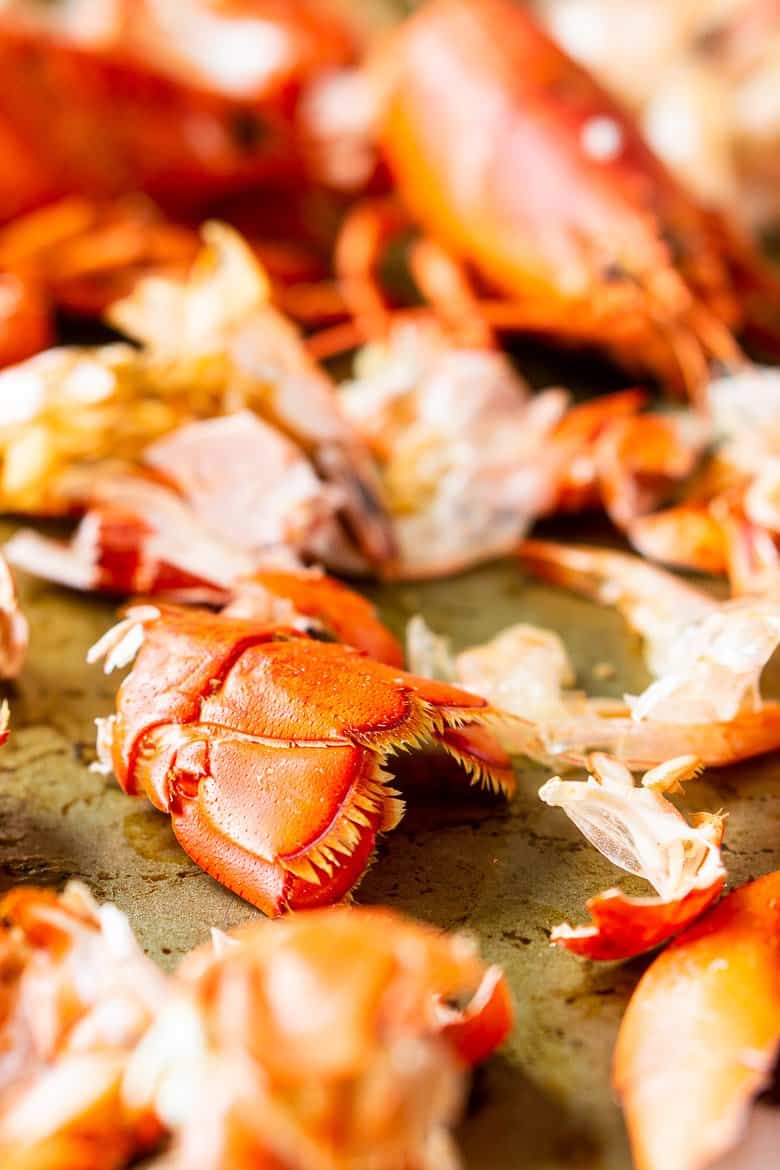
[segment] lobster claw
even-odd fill
[[[474,781],[507,794],[514,789],[509,757],[484,729],[494,715],[484,699],[443,684],[422,679],[366,657],[342,644],[314,641],[294,629],[203,612],[146,606],[137,608],[92,651],[92,660],[105,654],[108,670],[138,656],[117,697],[117,715],[100,724],[98,755],[128,793],[145,793],[155,806],[171,815],[173,830],[185,850],[208,872],[271,916],[290,908],[323,905],[343,898],[364,873],[379,833],[395,827],[404,809],[384,767],[392,754],[433,743],[455,758]]]
[[[631,1000],[619,1034],[614,1063],[614,1085],[624,1110],[636,1164],[642,1170],[702,1170],[706,1167],[769,1167],[775,1160],[777,1145],[776,1120],[763,1153],[754,1149],[751,1158],[720,1160],[744,1136],[751,1100],[771,1083],[780,1041],[780,873],[774,871],[734,891],[671,944],[647,970]],[[777,1112],[772,1109],[763,1117],[766,1121]],[[760,1106],[753,1120],[760,1122]]]

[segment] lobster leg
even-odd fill
[[[388,243],[409,227],[409,220],[398,204],[389,200],[363,200],[346,216],[336,245],[335,264],[344,303],[353,316],[353,332],[340,327],[327,331],[315,341],[320,357],[325,339],[336,348],[340,340],[353,344],[355,335],[364,340],[386,336],[396,315],[389,305],[377,271]],[[411,244],[409,257],[410,269],[416,284],[437,317],[464,345],[489,346],[493,344],[493,333],[465,268],[450,251],[428,236],[422,236]]]
[[[493,332],[478,298],[473,289],[464,265],[458,262],[454,256],[434,240],[423,236],[412,245],[410,256],[411,270],[417,284],[441,321],[448,325],[460,344],[465,346],[490,347],[495,341]]]
[[[712,360],[734,367],[742,362],[742,354],[729,333],[703,303],[695,300],[674,272],[667,272],[657,289],[648,290],[627,282],[597,287],[573,309],[570,302],[530,289],[522,298],[479,294],[472,289],[465,267],[447,247],[433,237],[423,236],[412,244],[410,254],[411,273],[431,310],[466,345],[491,346],[494,331],[531,333],[554,338],[565,337],[575,344],[590,345],[601,339],[619,354],[642,353],[665,384],[687,388],[690,394],[706,385]],[[391,201],[363,201],[345,218],[336,247],[335,263],[344,302],[353,322],[323,330],[308,345],[319,359],[388,333],[394,314],[376,273],[386,244],[410,224],[397,204]],[[677,300],[688,305],[681,317]]]
[[[334,262],[343,297],[363,340],[385,336],[389,330],[392,314],[376,271],[386,245],[408,225],[408,219],[398,204],[390,200],[367,200],[359,203],[345,217],[335,248]]]

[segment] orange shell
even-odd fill
[[[372,660],[343,645],[310,640],[295,629],[169,607],[150,611],[136,663],[119,690],[116,716],[104,726],[101,755],[128,793],[144,793],[159,809],[170,813],[178,841],[205,870],[271,915],[292,907],[320,905],[343,898],[365,872],[378,832],[394,827],[403,809],[382,765],[390,754],[426,743],[439,745],[476,780],[510,793],[514,785],[509,758],[483,726],[492,714],[484,699]]]
[[[430,0],[402,25],[375,69],[388,94],[380,140],[402,200],[414,219],[454,256],[472,265],[492,290],[507,299],[505,316],[508,326],[610,349],[626,365],[653,373],[672,386],[701,392],[711,356],[739,356],[729,330],[739,325],[743,310],[731,265],[729,228],[687,195],[648,148],[631,118],[595,80],[548,37],[528,7],[505,0]],[[744,265],[748,282],[770,284],[757,259],[742,242],[734,247],[734,270]],[[766,305],[777,296],[766,288]]]
[[[237,582],[235,594],[226,612],[232,616],[257,617],[262,620],[274,620],[273,601],[289,603],[297,614],[321,620],[326,628],[339,642],[353,646],[377,661],[393,666],[403,666],[403,652],[397,640],[378,618],[375,607],[363,597],[337,580],[318,571],[263,569],[250,577]]]
[[[587,906],[593,925],[576,928],[554,928],[550,941],[580,956],[594,960],[624,960],[637,956],[662,944],[693,922],[717,899],[723,886],[723,877],[708,887],[693,889],[681,899],[668,901],[656,897],[632,898],[616,889],[606,891],[588,900]]]
[[[780,870],[745,885],[721,901],[656,959],[640,982],[626,1012],[615,1053],[614,1084],[624,1110],[638,1170],[701,1170],[738,1142],[751,1100],[769,1082],[780,1042]]]

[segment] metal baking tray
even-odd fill
[[[547,808],[535,796],[546,770],[518,761],[519,794],[509,806],[474,792],[455,780],[443,801],[424,783],[408,788],[409,808],[402,825],[382,842],[377,859],[357,892],[358,902],[384,903],[446,928],[468,929],[479,936],[485,954],[507,970],[516,1001],[517,1023],[511,1041],[478,1072],[459,1137],[467,1170],[629,1170],[631,1163],[621,1118],[610,1092],[610,1060],[620,1016],[645,963],[590,965],[548,945],[548,931],[557,921],[583,921],[588,896],[617,882],[636,890],[588,845],[559,810]],[[166,818],[141,799],[125,797],[113,780],[88,770],[94,756],[94,718],[109,713],[119,680],[85,664],[86,649],[113,623],[115,605],[22,578],[22,599],[32,626],[31,656],[17,685],[9,691],[13,735],[0,752],[0,876],[4,888],[21,881],[57,886],[73,876],[84,880],[99,898],[113,900],[127,913],[146,951],[168,969],[187,949],[207,938],[210,926],[229,928],[256,912],[199,870],[178,847]],[[639,643],[615,612],[526,579],[518,565],[506,560],[442,582],[373,587],[368,591],[398,634],[417,611],[459,648],[483,640],[511,622],[522,620],[554,628],[567,642],[582,688],[616,695],[641,688],[647,681]],[[725,770],[712,769],[689,787],[691,808],[729,811],[725,856],[732,886],[780,865],[780,768],[772,757]],[[593,667],[607,660],[616,668],[610,683],[594,680]],[[769,667],[768,691],[777,693],[780,672]]]

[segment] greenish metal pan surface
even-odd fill
[[[545,770],[518,764],[519,794],[509,807],[456,785],[444,801],[409,792],[409,810],[399,829],[386,838],[357,895],[359,902],[385,903],[446,928],[465,928],[478,934],[485,954],[507,970],[517,1005],[517,1026],[509,1044],[478,1073],[460,1138],[468,1170],[629,1170],[630,1160],[620,1114],[612,1100],[609,1083],[610,1056],[621,1014],[645,963],[592,966],[548,945],[548,931],[556,922],[583,920],[586,899],[620,877],[579,835],[560,811],[545,807],[535,796]],[[9,689],[13,735],[0,753],[0,877],[3,889],[19,881],[58,885],[73,876],[84,880],[99,898],[113,900],[127,913],[147,952],[169,969],[189,947],[206,939],[211,925],[227,929],[255,913],[199,870],[180,850],[165,818],[143,801],[124,796],[113,781],[88,770],[94,755],[94,718],[109,713],[119,680],[85,664],[86,649],[114,620],[113,604],[22,579],[22,597],[33,628],[30,658],[18,685]],[[374,588],[371,592],[389,623],[401,634],[407,618],[418,611],[459,647],[482,640],[512,621],[525,620],[556,629],[566,640],[584,690],[618,694],[641,687],[646,679],[638,642],[614,612],[525,579],[517,565],[504,561],[443,582]],[[690,786],[690,807],[729,810],[726,857],[732,886],[780,865],[780,778],[777,759],[768,758],[727,770],[712,770]],[[594,679],[593,666],[606,660],[616,668],[609,684]]]

